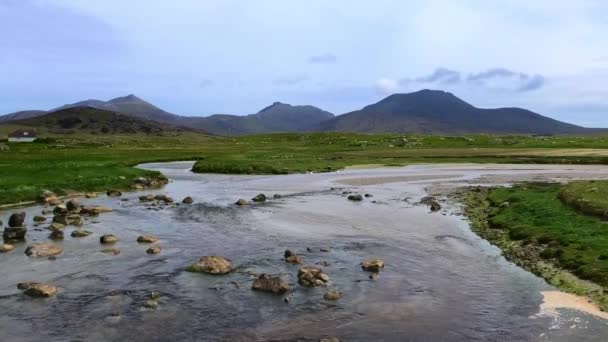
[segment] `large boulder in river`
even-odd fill
[[[159,239],[158,237],[151,235],[142,235],[137,238],[137,242],[142,243],[153,243],[158,241]]]
[[[371,259],[369,260],[364,260],[361,264],[362,269],[365,271],[376,273],[380,272],[380,270],[384,268],[384,261],[381,259]]]
[[[26,255],[34,257],[48,257],[57,255],[63,252],[63,249],[57,246],[51,244],[45,243],[34,243],[26,248],[25,253]]]
[[[39,283],[31,282],[29,283],[19,283],[17,286],[19,289],[24,290],[24,294],[34,297],[49,297],[53,296],[57,294],[57,287],[51,284]]]
[[[252,289],[255,290],[267,292],[271,292],[275,294],[282,294],[288,291],[289,287],[288,283],[280,277],[277,276],[275,277],[266,274],[262,274],[252,283]]]
[[[26,215],[26,213],[24,212],[17,212],[19,213],[14,213],[9,217],[8,224],[9,227],[24,227],[24,223]]]
[[[304,266],[299,269],[298,274],[298,281],[300,285],[308,287],[320,286],[324,286],[329,281],[329,277],[324,273],[323,273],[321,269],[313,266]]]
[[[205,273],[213,275],[221,275],[229,273],[233,270],[233,266],[231,262],[227,259],[223,257],[219,256],[204,256],[196,263],[188,267],[185,271],[194,272],[198,272]]]
[[[264,202],[268,199],[267,198],[265,194],[259,194],[257,195],[251,199],[254,202]]]
[[[5,227],[3,234],[3,238],[5,242],[14,241],[21,241],[25,239],[25,236],[28,230],[24,227],[7,227],[6,229]]]

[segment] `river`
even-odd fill
[[[508,165],[423,165],[395,168],[361,168],[332,173],[273,176],[244,176],[192,174],[190,162],[144,164],[139,167],[163,172],[172,182],[162,189],[126,193],[120,198],[81,199],[81,203],[111,206],[113,211],[88,220],[84,226],[95,234],[84,238],[70,238],[68,226],[65,241],[57,242],[65,251],[54,260],[28,258],[23,251],[30,242],[48,241],[47,223],[35,228],[31,218],[43,209],[38,205],[20,209],[27,212],[28,241],[10,253],[0,254],[0,339],[4,341],[315,341],[334,335],[344,341],[600,341],[608,338],[608,321],[580,311],[565,308],[550,312],[541,312],[542,291],[555,290],[539,278],[504,260],[499,250],[471,232],[457,205],[440,197],[443,210],[430,214],[428,207],[414,204],[428,193],[471,184],[506,184],[514,181],[608,178],[607,166]],[[297,267],[282,261],[284,249],[295,250],[309,264],[326,263],[322,267],[331,279],[330,288],[338,288],[344,296],[333,303],[323,300],[324,288],[303,288],[296,284]],[[214,276],[184,272],[184,268],[205,255],[224,255],[239,267],[230,275]],[[280,274],[288,280],[292,288],[285,297],[250,290],[254,273]],[[59,295],[48,299],[35,299],[24,296],[15,284],[25,281],[51,282],[59,287]],[[191,195],[195,204],[150,208],[138,201],[139,195],[164,193],[178,200]],[[382,258],[387,263],[378,280],[371,281],[358,265],[364,258]],[[141,233],[160,236],[161,253],[153,256],[144,253],[148,246],[135,242]],[[100,253],[99,235],[117,234],[120,255]],[[266,203],[242,207],[231,204],[239,198],[249,199],[261,192],[271,196]],[[143,308],[142,304],[152,290],[162,293],[158,309]],[[347,201],[345,191],[374,195],[359,202]],[[14,209],[0,211],[0,220],[6,222]]]

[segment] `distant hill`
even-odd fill
[[[278,102],[276,102],[255,114],[243,116],[222,114],[218,114],[207,117],[184,117],[179,121],[185,126],[192,127],[216,134],[221,135],[241,135],[263,133],[294,132],[298,132],[309,131],[321,123],[334,117],[333,114],[313,106],[294,106]]]
[[[25,119],[39,116],[47,114],[49,112],[42,110],[27,110],[23,111],[20,111],[0,116],[0,123],[12,121]]]
[[[181,118],[180,116],[173,114],[167,112],[136,96],[132,94],[125,96],[112,99],[108,101],[104,101],[92,99],[71,104],[67,104],[55,109],[54,111],[64,109],[76,107],[90,107],[105,110],[117,112],[149,120],[153,120],[159,122],[174,123]]]
[[[447,92],[434,90],[423,90],[411,93],[391,95],[377,103],[367,106],[360,110],[341,115],[324,122],[312,130],[376,133],[385,132],[431,134],[456,134],[479,133],[516,134],[551,134],[586,133],[590,131],[582,127],[558,121],[524,109],[516,108],[481,109],[470,104]]]
[[[95,134],[158,134],[177,133],[187,131],[194,131],[193,129],[176,127],[167,124],[110,111],[89,107],[70,107],[45,114],[45,115],[4,123],[12,125],[33,127],[49,133],[60,134],[82,133]]]

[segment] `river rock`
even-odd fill
[[[161,252],[161,247],[156,245],[155,245],[146,250],[146,253],[149,254],[157,254]]]
[[[85,197],[89,199],[94,198],[98,197],[97,196],[97,193],[93,192],[87,192],[89,193],[85,193]]]
[[[15,246],[14,246],[10,244],[0,244],[0,253],[5,253],[10,252],[15,249]]]
[[[167,203],[171,203],[174,202],[173,198],[170,197],[166,195],[162,194],[159,194],[154,196],[154,199],[160,201]]]
[[[59,204],[53,210],[53,214],[58,215],[66,215],[68,214],[68,210],[66,206],[67,205]]]
[[[101,213],[111,212],[113,209],[109,207],[103,206],[86,206],[81,209],[80,213],[83,214],[91,216],[97,216]]]
[[[366,271],[376,273],[380,272],[384,267],[384,261],[381,259],[373,259],[369,260],[366,260],[362,262],[361,261],[361,266],[364,271]]]
[[[223,257],[219,256],[204,256],[196,263],[185,269],[190,272],[200,272],[215,275],[221,275],[229,273],[233,270],[233,266],[231,262],[227,259]]]
[[[54,206],[62,204],[64,202],[61,199],[57,198],[52,198],[47,201],[48,204]]]
[[[108,197],[118,197],[122,196],[122,192],[118,190],[112,189],[113,190],[108,190],[106,193]]]
[[[80,215],[76,214],[72,214],[68,215],[56,215],[52,218],[54,223],[58,223],[64,225],[73,225],[78,226],[83,224],[82,219]]]
[[[437,201],[435,197],[431,196],[426,196],[428,197],[425,197],[420,200],[420,204],[428,205],[429,206],[431,211],[434,212],[441,210],[441,206]]]
[[[8,222],[8,226],[13,228],[20,227],[24,227],[24,223],[26,215],[26,213],[24,212],[21,212],[17,213],[13,213],[9,218]]]
[[[120,250],[116,248],[108,248],[101,251],[103,253],[116,255],[120,254]]]
[[[284,258],[287,263],[296,264],[302,264],[302,258],[291,250],[286,250],[284,254]]]
[[[80,203],[75,199],[70,199],[66,204],[66,209],[71,212],[79,211],[81,206],[80,207]]]
[[[298,274],[298,281],[300,285],[308,287],[319,286],[323,286],[329,281],[329,277],[319,268],[311,266],[304,266],[299,269]]]
[[[247,200],[243,199],[240,199],[235,202],[235,205],[244,206],[249,204]]]
[[[153,243],[158,241],[159,239],[158,237],[151,235],[142,235],[137,238],[137,242],[142,243]]]
[[[107,235],[102,235],[100,238],[100,243],[103,244],[112,244],[117,242],[118,240],[117,236],[116,236],[112,234],[105,234]]]
[[[63,230],[54,230],[50,233],[49,237],[50,239],[55,240],[63,240],[64,238],[64,234]]]
[[[373,195],[368,193],[367,192],[364,196],[364,197],[369,198],[373,197]]]
[[[139,197],[140,202],[149,202],[154,201],[154,195],[150,194],[146,195],[143,195]]]
[[[264,202],[268,199],[267,198],[265,194],[259,194],[257,195],[251,199],[254,202]]]
[[[192,204],[193,202],[193,198],[189,196],[185,197],[182,201],[182,203],[187,204]]]
[[[65,228],[65,225],[62,224],[57,222],[52,222],[50,226],[49,225],[49,230],[55,231],[56,230],[61,230]]]
[[[20,241],[24,240],[27,232],[27,229],[24,227],[6,227],[4,230],[3,234],[3,238],[5,242],[10,241]]]
[[[63,252],[63,249],[57,246],[51,244],[45,243],[34,243],[26,248],[25,253],[26,255],[34,257],[48,257],[57,255]]]
[[[35,215],[37,216],[34,216],[33,220],[34,222],[38,222],[38,223],[46,221],[47,219],[46,217],[39,215]]]
[[[38,200],[39,202],[48,203],[52,200],[57,200],[57,198],[56,194],[49,190],[45,190],[38,196]]]
[[[41,283],[29,282],[31,283],[19,283],[17,286],[19,289],[24,290],[24,294],[34,297],[51,297],[57,294],[57,287],[51,284]]]
[[[342,293],[340,291],[333,289],[329,289],[324,295],[324,299],[330,301],[334,301],[339,299],[342,297]]]
[[[363,197],[359,194],[352,194],[354,195],[349,195],[347,198],[348,200],[353,201],[362,201],[363,199]]]
[[[280,277],[277,276],[275,277],[266,274],[262,274],[252,283],[252,289],[255,290],[267,292],[271,292],[275,294],[283,294],[289,290],[289,286],[287,282]]]
[[[92,234],[92,232],[87,230],[78,229],[73,231],[72,230],[71,237],[76,238],[86,237]]]

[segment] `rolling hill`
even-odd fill
[[[514,134],[553,134],[584,133],[592,131],[582,127],[558,121],[524,109],[516,108],[481,109],[470,104],[447,92],[435,90],[422,90],[412,93],[391,95],[376,103],[365,107],[360,110],[341,115],[322,123],[312,130],[375,133],[385,132],[431,134],[455,134],[478,133]]]

